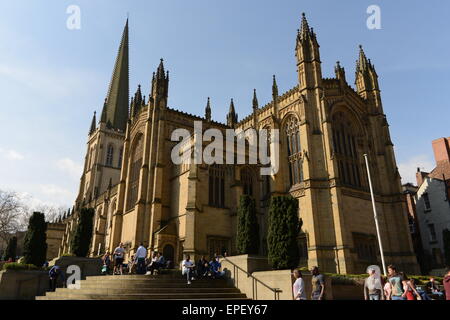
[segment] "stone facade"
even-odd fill
[[[253,113],[239,122],[232,100],[226,125],[211,120],[211,105],[209,98],[204,117],[195,116],[169,107],[167,101],[169,94],[169,78],[162,61],[153,76],[150,97],[146,103],[139,87],[131,101],[125,132],[106,118],[116,93],[126,89],[116,84],[129,75],[122,70],[127,63],[117,62],[99,125],[94,117],[88,140],[87,154],[79,193],[72,213],[66,220],[66,231],[59,253],[69,252],[70,236],[75,226],[79,209],[86,205],[96,209],[91,255],[113,250],[122,241],[131,254],[142,241],[150,250],[158,250],[177,264],[186,253],[197,258],[201,255],[236,254],[236,220],[237,206],[241,195],[250,194],[256,199],[261,239],[261,255],[266,254],[266,240],[268,201],[274,195],[291,195],[299,200],[299,216],[304,221],[299,240],[303,262],[309,266],[318,265],[323,271],[345,273],[363,272],[368,265],[380,261],[363,153],[369,156],[386,262],[395,264],[403,271],[417,273],[418,267],[409,232],[405,204],[386,117],[383,111],[377,73],[361,47],[356,68],[356,90],[347,83],[344,68],[337,63],[334,78],[323,78],[322,73],[319,46],[316,35],[303,15],[296,46],[298,84],[281,95],[274,76],[271,101],[260,108],[254,92]],[[261,165],[188,164],[176,165],[171,161],[171,151],[178,142],[171,141],[172,131],[183,128],[193,135],[195,121],[200,121],[205,129],[216,129],[223,133],[227,129],[278,129],[280,133],[279,172],[270,176],[260,176]],[[128,59],[128,44],[123,35],[118,59]],[[116,70],[121,65],[121,76]]]

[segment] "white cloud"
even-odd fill
[[[57,161],[57,167],[62,171],[70,175],[73,179],[77,180],[80,178],[82,171],[83,167],[79,164],[68,158],[62,158]]]
[[[73,200],[73,194],[72,192],[61,187],[53,184],[40,184],[39,187],[41,193],[46,196],[63,201],[65,200],[70,203],[71,200]]]
[[[399,163],[398,166],[399,171],[402,178],[402,183],[404,184],[409,182],[410,183],[416,184],[416,176],[417,168],[419,168],[423,171],[429,172],[433,169],[435,165],[433,160],[426,154],[422,154],[411,158],[404,162]]]
[[[17,151],[12,149],[7,150],[3,149],[0,148],[0,154],[4,156],[6,159],[11,160],[22,160],[25,158],[24,155],[23,155]]]

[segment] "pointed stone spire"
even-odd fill
[[[368,70],[369,62],[367,58],[363,49],[362,45],[359,45],[359,58],[356,63],[356,71],[359,72],[363,72],[367,70]]]
[[[254,111],[258,109],[259,107],[259,105],[256,93],[256,89],[254,89],[252,104],[253,109]]]
[[[335,71],[336,77],[338,80],[343,80],[344,82],[346,81],[345,70],[342,66],[341,68],[340,62],[338,60],[335,67]]]
[[[211,110],[210,101],[210,97],[208,97],[207,100],[207,104],[205,110],[205,118],[209,123],[211,120]]]
[[[93,119],[92,120],[90,129],[89,134],[90,135],[94,133],[96,129],[96,112],[94,111]]]
[[[157,101],[158,108],[163,108],[167,107],[168,90],[169,78],[169,72],[166,73],[164,67],[164,61],[161,57],[160,63],[157,69],[156,73],[153,73],[151,89],[151,100]]]
[[[305,40],[309,38],[311,34],[311,31],[305,14],[304,12],[302,13],[301,28],[299,32],[300,40]]]
[[[278,88],[276,80],[276,76],[274,75],[273,76],[272,94],[274,101],[275,99],[279,95]]]
[[[132,101],[130,106],[131,106],[130,110],[130,114],[131,118],[137,115],[140,110],[143,104],[143,98],[141,90],[141,86],[139,83],[138,88],[134,96],[134,99],[132,96],[131,101]]]
[[[102,110],[101,118],[100,119],[100,123],[106,123],[107,121],[107,98],[105,98],[104,103]]]
[[[234,102],[232,97],[230,104],[229,111],[229,112],[227,115],[227,125],[231,127],[234,127],[238,120],[238,116],[235,111]]]
[[[164,79],[165,77],[164,63],[162,62],[164,61],[162,57],[160,60],[160,63],[157,70],[156,77],[158,79]]]
[[[69,208],[67,212],[67,216],[68,218],[71,214],[71,209]]]
[[[108,91],[106,103],[106,119],[104,122],[108,123],[109,122],[112,128],[125,131],[128,117],[129,89],[129,43],[128,18],[123,32],[121,41],[113,72]]]

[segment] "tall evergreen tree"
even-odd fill
[[[270,204],[268,224],[269,226],[267,240],[269,261],[274,269],[285,269],[298,267],[299,258],[298,237],[300,226],[300,221],[298,215],[298,200],[290,196],[278,196],[272,198]]]
[[[42,267],[46,259],[47,246],[46,239],[47,224],[46,223],[44,214],[39,212],[34,212],[30,218],[27,232],[25,236],[24,243],[24,264],[32,264],[38,267]]]
[[[95,210],[92,208],[81,208],[78,224],[71,245],[71,250],[74,255],[78,257],[85,257],[88,255],[89,249],[91,243],[93,228],[93,221]]]
[[[14,236],[9,239],[6,249],[2,258],[2,260],[7,261],[11,258],[14,262],[15,261],[17,253],[17,237]]]
[[[443,231],[443,237],[444,255],[444,262],[446,266],[446,267],[450,267],[450,230],[446,229],[444,230]]]
[[[244,254],[258,254],[259,248],[259,230],[255,207],[255,201],[252,197],[247,195],[241,196],[238,211],[237,241],[237,249],[239,253]]]

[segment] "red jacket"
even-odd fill
[[[446,300],[450,300],[450,275],[445,277],[443,282],[446,295]]]

